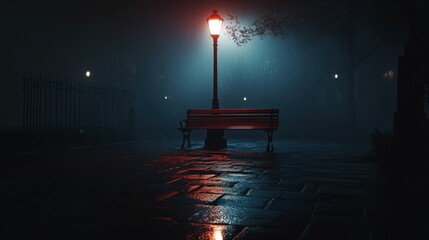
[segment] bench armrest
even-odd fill
[[[187,127],[187,120],[185,119],[183,119],[179,121],[180,127],[182,129],[183,129]]]

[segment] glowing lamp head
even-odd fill
[[[243,101],[247,101],[247,97],[243,97]]]
[[[207,19],[211,36],[219,36],[220,34],[222,22],[225,20],[219,15],[217,10],[213,10],[213,12]]]
[[[90,77],[91,73],[90,71],[86,71],[85,75],[86,77]]]
[[[339,75],[338,74],[334,74],[334,78],[337,79],[339,78]]]

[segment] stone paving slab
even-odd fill
[[[308,240],[313,239],[396,239],[391,228],[410,230],[402,224],[408,215],[395,215],[395,207],[383,191],[383,179],[378,165],[363,158],[366,149],[361,146],[299,141],[276,141],[276,153],[264,153],[266,141],[231,141],[228,149],[220,151],[205,151],[201,142],[196,142],[192,149],[179,150],[176,142],[138,142],[134,144],[102,146],[91,148],[74,149],[7,156],[8,168],[1,171],[0,188],[2,198],[0,239],[20,239],[24,237],[47,236],[74,239],[89,236],[98,239],[113,239],[148,238],[149,232],[156,235],[158,239],[284,239]]]
[[[246,227],[233,239],[236,240],[253,239],[257,240],[276,239],[298,239],[300,235],[301,234],[294,231],[291,231],[275,229],[260,227]]]
[[[268,204],[271,200],[271,198],[255,197],[241,196],[223,195],[216,203],[217,205],[226,206],[238,206],[236,207],[244,206],[247,208],[255,208],[264,209]]]
[[[311,219],[309,224],[303,233],[300,239],[308,240],[313,239],[329,239],[333,240],[350,239],[354,239],[358,240],[365,239],[371,239],[372,237],[369,230],[367,225],[365,223],[364,219],[360,218],[342,217],[335,216],[331,216],[315,215]]]

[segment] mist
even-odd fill
[[[181,137],[177,129],[179,120],[186,118],[186,109],[211,108],[213,77],[213,43],[205,20],[214,8],[224,17],[233,10],[245,25],[258,15],[270,10],[266,5],[255,1],[248,4],[210,1],[202,1],[198,3],[185,2],[178,4],[143,3],[100,5],[94,3],[82,6],[77,3],[65,5],[42,3],[39,7],[14,5],[10,9],[17,11],[21,9],[20,17],[15,16],[7,29],[11,34],[6,39],[6,58],[1,59],[6,67],[2,91],[2,105],[10,114],[2,116],[1,127],[19,126],[21,117],[21,78],[24,73],[39,73],[84,81],[84,71],[91,70],[92,81],[107,84],[127,84],[135,90],[135,132],[141,139]],[[283,38],[272,36],[253,39],[248,43],[238,47],[224,31],[219,39],[218,60],[219,99],[221,108],[280,108],[280,127],[275,134],[275,138],[298,139],[356,139],[367,141],[373,129],[391,130],[395,103],[397,63],[397,56],[401,54],[406,38],[406,31],[401,18],[389,23],[385,21],[371,22],[366,13],[375,11],[374,5],[368,0],[355,9],[354,36],[355,52],[365,58],[356,69],[354,76],[354,93],[355,109],[352,117],[347,102],[347,55],[344,51],[343,35],[344,29],[335,9],[319,5],[316,0],[305,3],[291,2],[277,5],[276,13],[286,17],[287,37]],[[256,133],[230,132],[226,136],[248,137],[260,136]],[[309,17],[307,11],[326,11]],[[350,116],[355,120],[353,130],[350,126]],[[4,100],[14,98],[13,104]],[[391,11],[399,11],[392,6]]]

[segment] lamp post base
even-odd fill
[[[224,134],[224,130],[207,130],[207,136],[205,140],[205,143],[204,148],[210,150],[218,150],[223,149],[227,147],[227,140],[223,138]]]

